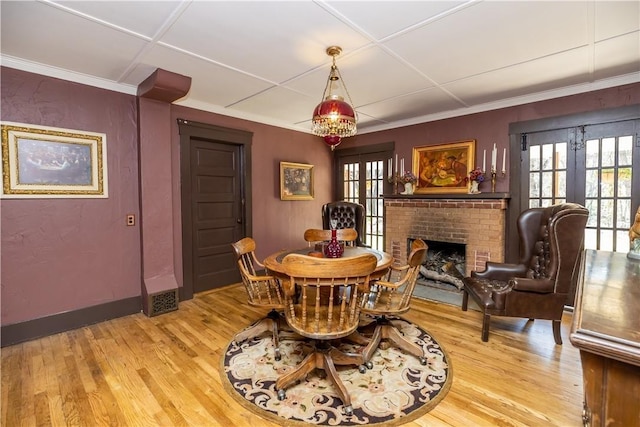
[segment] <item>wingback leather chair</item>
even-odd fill
[[[349,228],[353,228],[357,231],[358,235],[356,239],[356,246],[365,246],[363,238],[365,235],[364,225],[365,217],[365,209],[363,205],[356,203],[344,201],[338,201],[325,204],[322,208],[323,229],[331,229],[330,222],[331,219],[336,219],[338,223],[337,226],[338,229]]]
[[[533,208],[520,213],[517,224],[520,240],[520,260],[518,264],[511,264],[487,262],[486,269],[482,272],[472,272],[470,277],[463,278],[464,287],[463,292],[462,310],[466,312],[469,295],[475,301],[483,312],[482,341],[488,341],[490,315],[552,320],[555,343],[562,344],[560,329],[564,305],[573,301],[567,301],[577,282],[580,264],[584,250],[584,234],[589,211],[581,205],[570,203],[565,203],[544,208]]]

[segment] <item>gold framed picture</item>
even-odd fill
[[[418,179],[415,194],[424,194],[467,193],[468,179],[469,174],[472,170],[475,159],[475,150],[476,140],[467,140],[457,142],[417,147],[413,147],[413,171]]]
[[[308,164],[285,162],[280,162],[280,196],[281,200],[314,200],[314,188],[313,165]]]
[[[107,174],[106,134],[9,122],[1,122],[2,146],[2,198],[108,198]]]

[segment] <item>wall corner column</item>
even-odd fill
[[[191,78],[159,69],[138,86],[140,186],[140,220],[142,248],[142,286],[143,308],[146,315],[151,316],[178,309],[178,291],[179,287],[174,264],[174,247],[173,230],[174,224],[171,150],[171,103],[187,94],[191,84]]]

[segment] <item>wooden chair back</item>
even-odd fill
[[[312,243],[322,242],[331,240],[332,231],[323,229],[307,229],[304,234],[304,238],[309,244],[310,247]],[[352,228],[347,228],[343,229],[336,229],[336,237],[338,241],[354,246],[358,236],[358,234],[356,230]]]
[[[328,259],[296,254],[289,254],[283,260],[283,268],[290,279],[283,284],[287,305],[285,312],[286,321],[292,329],[299,334],[313,339],[328,340],[344,337],[355,331],[359,321],[361,295],[368,290],[370,274],[375,271],[377,260],[375,255],[369,254],[348,258]]]
[[[396,267],[398,266],[391,267],[391,270],[395,270],[396,274],[389,277],[398,277],[397,281],[387,281],[381,280],[372,285],[368,294],[364,296],[362,303],[362,311],[367,313],[376,315],[399,314],[403,313],[409,310],[412,296],[418,278],[420,267],[426,259],[428,248],[427,244],[421,239],[417,239],[412,242],[410,254],[408,256],[408,263],[404,266]]]
[[[281,284],[277,278],[262,271],[258,272],[258,269],[263,271],[264,265],[257,258],[255,254],[256,244],[252,238],[246,237],[232,244],[237,257],[237,261],[241,276],[248,298],[248,303],[253,306],[267,307],[281,309],[285,307],[285,302],[284,295]]]

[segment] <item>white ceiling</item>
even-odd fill
[[[364,133],[573,94],[640,81],[640,0],[627,1],[191,1],[1,1],[1,65],[133,94],[139,84],[157,68],[192,77],[191,91],[176,104],[283,127],[308,132],[313,108],[320,102],[332,59],[324,53],[327,46],[338,45],[344,49],[336,62],[357,112],[359,133]]]

